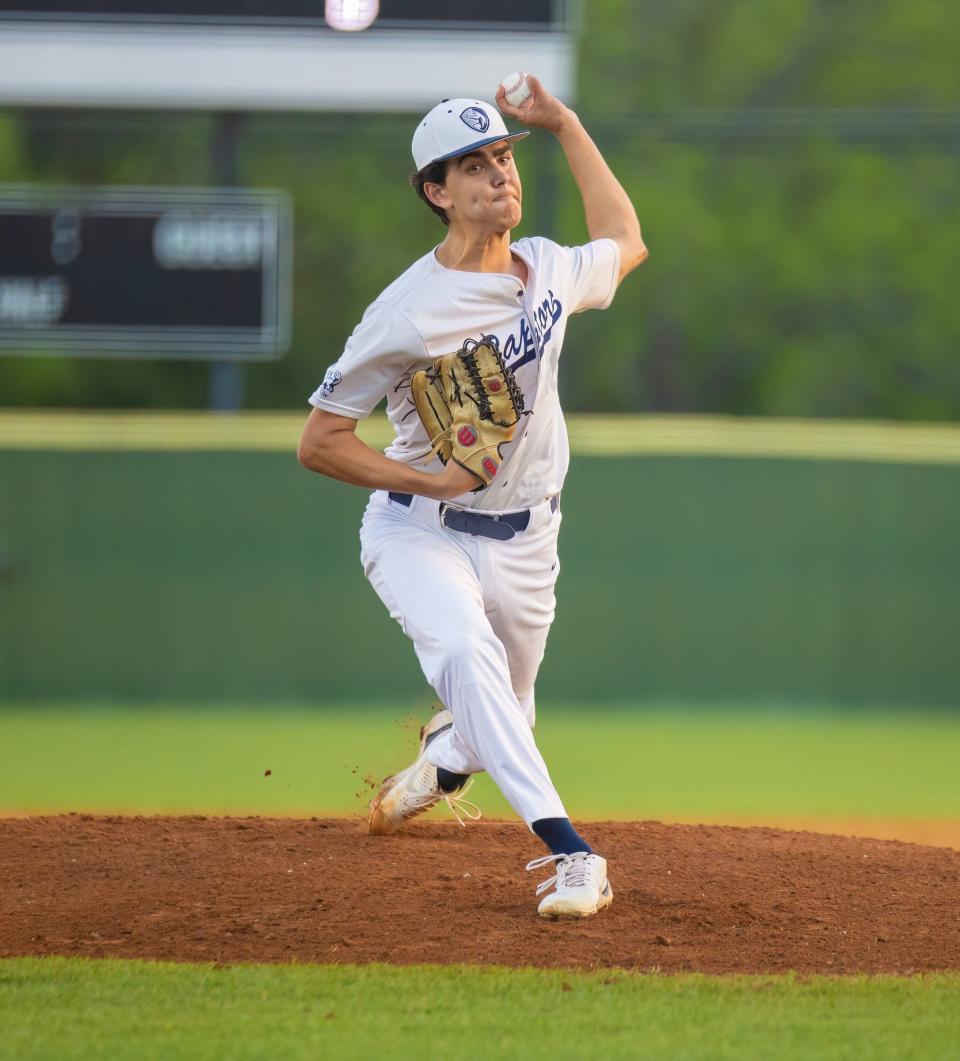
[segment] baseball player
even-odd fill
[[[561,491],[570,457],[557,383],[560,353],[567,321],[572,313],[608,306],[620,282],[648,256],[634,207],[575,113],[528,75],[531,96],[518,108],[507,103],[502,86],[495,97],[501,113],[558,138],[582,198],[590,242],[570,249],[538,236],[510,242],[521,217],[522,189],[513,146],[530,132],[509,132],[495,106],[477,99],[446,99],[420,120],[413,135],[414,189],[447,228],[444,240],[407,269],[373,301],[313,396],[298,455],[303,467],[372,491],[360,532],[363,572],[412,643],[426,677],[445,706],[421,732],[419,752],[411,766],[385,781],[369,812],[370,833],[391,833],[417,814],[445,800],[460,820],[480,813],[462,798],[474,774],[485,770],[550,853],[527,864],[530,870],[554,864],[555,875],[537,888],[541,916],[581,918],[602,910],[613,899],[605,861],[573,827],[534,740],[534,684],[554,615]],[[411,397],[411,379],[443,357],[482,337],[501,354],[523,396],[524,414],[510,441],[498,448],[482,479],[457,459],[440,460]],[[384,399],[396,437],[383,455],[358,440],[354,429]]]

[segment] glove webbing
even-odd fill
[[[482,418],[504,427],[512,426],[512,424],[494,419],[490,402],[483,383],[476,357],[475,350],[482,345],[488,346],[492,351],[517,412],[517,421],[524,412],[524,398],[512,372],[506,365],[499,347],[498,339],[492,335],[483,335],[479,341],[466,340],[458,355],[463,362],[464,366],[474,385],[476,400]]]

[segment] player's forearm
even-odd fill
[[[472,473],[451,461],[440,473],[424,472],[387,457],[363,443],[354,433],[356,422],[342,417],[334,417],[326,421],[314,411],[300,439],[298,458],[302,466],[321,475],[360,487],[420,495],[438,500],[446,500],[457,497],[475,488],[479,481]]]
[[[643,241],[639,220],[632,202],[575,113],[570,110],[555,133],[564,151],[573,176],[582,198],[587,228],[591,239],[612,238],[620,244],[622,257],[621,269],[624,273],[638,264],[648,255]]]
[[[298,449],[298,459],[304,467],[319,474],[356,486],[402,492],[418,493],[423,490],[427,474],[385,456],[367,445],[350,430],[340,430],[318,437],[305,434]]]

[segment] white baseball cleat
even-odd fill
[[[578,852],[566,855],[549,855],[532,861],[525,866],[528,871],[539,869],[555,861],[557,873],[537,886],[536,894],[540,895],[555,884],[556,888],[541,901],[538,908],[539,915],[546,918],[565,918],[578,919],[594,915],[612,902],[613,894],[607,875],[607,863],[600,855],[584,852]]]
[[[368,818],[368,831],[372,834],[383,835],[393,833],[405,822],[442,801],[446,803],[461,825],[465,825],[464,817],[477,821],[482,816],[479,807],[461,798],[473,782],[472,777],[454,792],[445,792],[439,786],[436,767],[427,760],[425,752],[431,740],[453,724],[453,716],[449,710],[441,710],[420,731],[419,755],[412,765],[399,773],[385,779],[378,794],[371,803]]]

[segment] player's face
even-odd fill
[[[500,141],[449,162],[443,190],[446,195],[440,204],[445,209],[452,224],[478,225],[500,233],[509,230],[519,225],[521,215],[522,187],[513,157],[512,144],[508,141]]]

